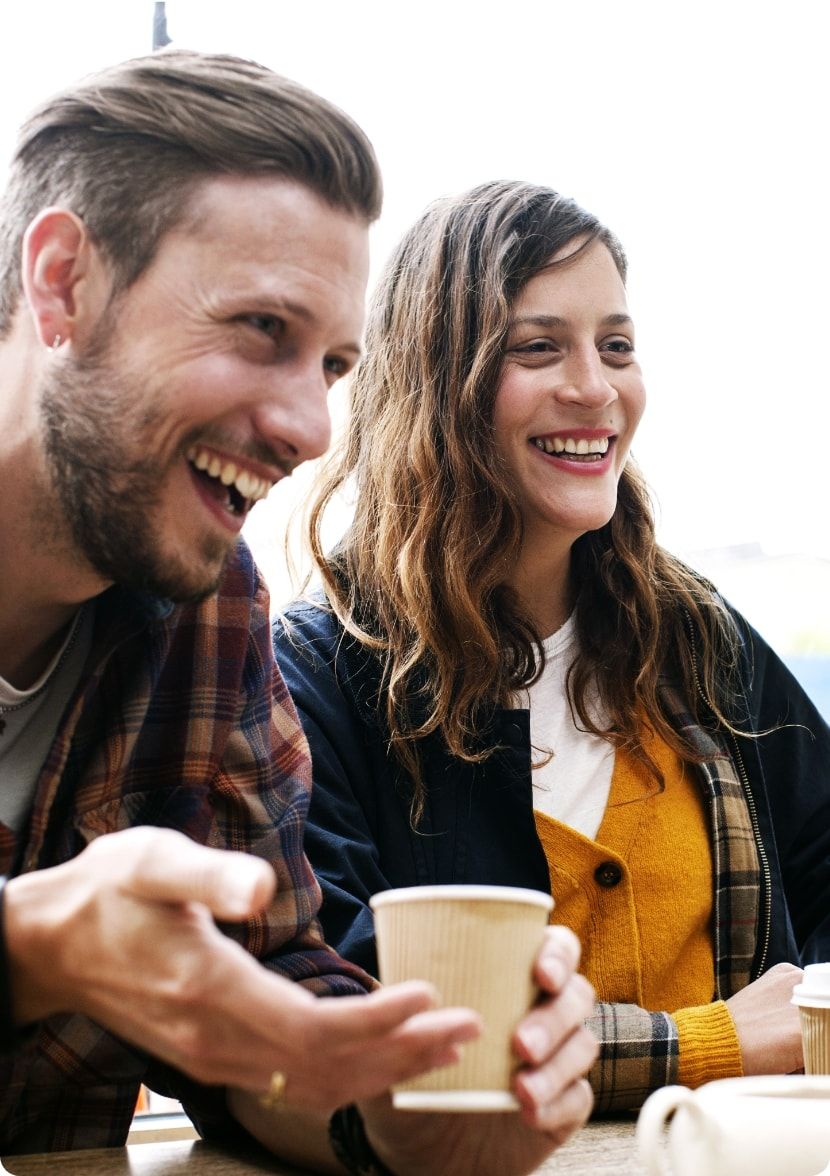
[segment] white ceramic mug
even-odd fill
[[[650,1176],[779,1176],[830,1176],[830,1077],[785,1075],[726,1079],[708,1083],[694,1091],[682,1086],[670,1086],[655,1091],[642,1107],[637,1126],[637,1141],[641,1161]]]

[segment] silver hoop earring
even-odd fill
[[[62,341],[62,338],[60,334],[56,334],[52,342],[50,349],[52,352],[56,352],[60,346]]]

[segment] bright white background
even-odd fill
[[[376,267],[399,234],[431,198],[491,178],[525,178],[554,186],[596,212],[622,238],[631,262],[629,290],[651,402],[634,450],[659,500],[661,541],[704,566],[712,560],[703,550],[756,542],[771,559],[741,581],[724,563],[727,590],[767,633],[783,632],[784,615],[829,630],[827,598],[815,585],[829,566],[827,439],[830,428],[828,372],[828,96],[828,6],[822,2],[603,3],[555,0],[505,3],[279,2],[168,0],[168,31],[176,45],[251,56],[323,93],[353,114],[374,140],[385,175],[387,202],[373,242]],[[68,0],[6,7],[0,19],[0,155],[8,157],[16,124],[40,97],[84,72],[151,49],[153,4],[148,0]],[[306,482],[296,475],[255,512],[245,530],[279,600],[289,591],[278,546],[289,507]],[[796,569],[759,588],[768,566]],[[783,556],[822,557],[793,562]]]

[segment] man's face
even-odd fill
[[[176,599],[199,598],[214,589],[249,509],[300,462],[323,454],[330,440],[327,391],[358,359],[368,264],[367,230],[362,221],[327,204],[303,186],[281,180],[231,177],[212,180],[200,187],[183,224],[165,236],[154,260],[140,278],[110,305],[81,354],[50,361],[41,392],[41,413],[48,461],[57,500],[80,554],[105,580],[145,588]]]

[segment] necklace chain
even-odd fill
[[[83,605],[76,615],[70,635],[58,659],[52,669],[39,687],[25,698],[15,703],[9,704],[0,703],[0,715],[5,715],[19,711],[37,700],[46,690],[53,681],[68,657],[75,643],[80,629],[81,618],[83,611]],[[0,719],[0,736],[4,732],[6,724]]]

